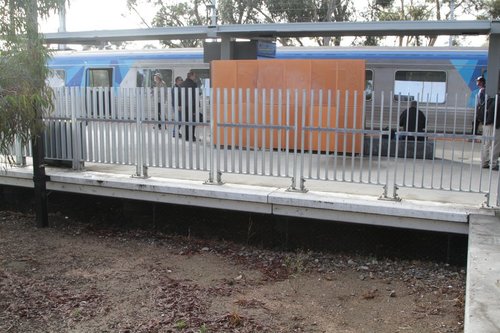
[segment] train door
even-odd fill
[[[87,110],[91,115],[104,116],[106,111],[110,112],[111,108],[111,89],[113,86],[113,68],[88,68],[86,71],[86,87],[91,89],[86,89],[86,104]],[[108,88],[106,93],[104,89],[100,88]]]

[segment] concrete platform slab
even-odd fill
[[[464,333],[496,333],[500,332],[500,217],[496,216],[475,215],[471,215],[470,223],[468,261],[464,329]]]

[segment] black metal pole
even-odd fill
[[[48,208],[46,184],[47,178],[45,171],[44,158],[44,142],[43,135],[39,134],[34,137],[33,144],[33,173],[34,189],[35,203],[36,225],[39,227],[48,227],[49,224],[48,219]]]

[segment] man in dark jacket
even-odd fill
[[[481,162],[483,168],[492,168],[492,170],[499,170],[499,165],[498,160],[500,156],[500,121],[499,117],[500,101],[500,96],[498,95],[495,97],[488,98],[483,108],[486,108],[486,114],[483,118],[478,120],[483,124],[483,139],[481,153]]]
[[[404,131],[411,132],[424,132],[426,125],[426,118],[423,112],[417,109],[417,101],[411,101],[409,109],[404,111],[400,116],[399,122],[399,126],[403,128]],[[406,137],[411,140],[417,137],[415,136],[413,137],[411,136]],[[418,137],[418,140],[424,140],[424,137]]]
[[[184,110],[185,122],[195,122],[198,108],[197,101],[197,91],[196,74],[192,71],[187,73],[187,77],[181,85],[182,88],[184,88]],[[195,130],[196,126],[185,125],[185,129],[183,135],[186,141],[196,141],[195,134]]]

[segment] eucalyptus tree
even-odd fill
[[[273,23],[320,22],[332,22],[351,21],[354,14],[354,0],[231,0],[217,0],[218,24],[240,24]],[[213,4],[213,0],[184,0],[173,3],[167,0],[126,0],[129,9],[140,13],[139,6],[148,4],[156,6],[158,10],[151,24],[156,27],[175,26],[208,25],[211,19],[209,9]],[[202,41],[164,41],[163,43],[170,47],[177,47],[200,46]],[[327,36],[315,39],[319,45],[329,45],[333,38]],[[281,42],[286,45],[295,43],[290,39],[282,39]],[[332,40],[337,46],[340,42],[340,36]],[[298,44],[302,44],[301,40],[297,39]]]
[[[478,19],[489,19],[496,20],[500,19],[500,0],[472,0],[473,5],[472,8],[476,14]]]
[[[45,170],[42,162],[43,158],[43,128],[42,119],[43,113],[52,110],[52,90],[46,85],[48,52],[43,43],[43,38],[38,32],[38,18],[47,17],[53,12],[64,6],[66,0],[0,0],[1,7],[0,18],[0,74],[0,154],[9,157],[10,148],[17,139],[23,145],[27,145],[31,141],[33,145],[33,166],[37,222],[40,227],[48,225],[45,183]]]
[[[381,21],[404,21],[409,20],[416,21],[434,20],[438,21],[455,19],[459,17],[466,17],[470,16],[480,18],[484,18],[488,16],[495,18],[495,7],[497,18],[500,5],[500,1],[496,0],[370,0],[367,11],[363,12],[361,16],[368,20]],[[402,36],[398,38],[398,45],[424,45],[433,46],[437,40],[437,36]],[[366,44],[370,44],[374,40],[368,39]]]

